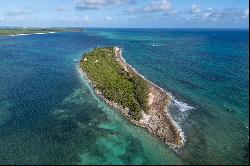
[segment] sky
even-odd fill
[[[12,26],[35,27],[95,27],[118,28],[249,28],[249,0],[0,0],[0,26]]]

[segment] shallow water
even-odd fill
[[[248,117],[249,105],[248,86],[249,75],[248,30],[203,30],[167,29],[88,29],[82,33],[63,33],[8,37],[0,37],[0,156],[0,164],[144,164],[246,164],[248,160]],[[158,139],[150,135],[146,131],[127,122],[118,112],[107,105],[94,94],[92,89],[81,76],[77,69],[78,63],[74,59],[80,59],[83,53],[99,46],[113,46],[115,45],[122,46],[125,59],[147,78],[172,93],[175,98],[170,110],[175,119],[184,130],[186,139],[186,145],[184,149],[176,152],[172,151]]]

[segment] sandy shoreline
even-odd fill
[[[158,137],[164,141],[170,148],[174,149],[183,147],[185,141],[184,134],[179,126],[175,122],[168,111],[169,106],[172,100],[172,95],[150,81],[148,80],[134,69],[133,67],[126,63],[126,62],[122,56],[122,51],[120,47],[115,47],[115,52],[116,60],[124,67],[126,71],[133,72],[141,77],[148,83],[150,92],[149,95],[149,103],[150,109],[147,114],[142,111],[142,118],[138,121],[134,120],[129,114],[129,110],[123,108],[116,103],[113,102],[106,99],[99,90],[95,88],[95,86],[84,71],[83,69],[79,68],[79,71],[86,79],[92,86],[98,96],[100,97],[106,102],[113,107],[119,110],[128,120],[134,124],[144,128],[154,135]]]

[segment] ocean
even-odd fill
[[[23,36],[0,36],[0,164],[157,164],[249,164],[249,158],[249,93],[249,31],[241,29],[85,29],[85,32],[45,34],[39,34]],[[169,111],[185,133],[185,148],[173,151],[159,139],[151,135],[145,130],[130,123],[116,110],[112,108],[96,96],[92,88],[78,71],[79,61],[85,53],[96,47],[104,47],[107,46],[119,46],[123,48],[123,58],[137,70],[148,79],[171,93],[174,97]]]

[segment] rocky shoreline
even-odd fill
[[[110,105],[115,108],[119,110],[129,121],[136,125],[144,128],[148,130],[152,134],[158,137],[164,141],[170,148],[174,149],[183,147],[185,141],[184,134],[179,126],[175,122],[168,111],[169,106],[172,100],[172,96],[164,90],[158,86],[146,79],[133,68],[133,67],[126,63],[126,62],[122,56],[122,51],[120,47],[115,47],[115,56],[117,61],[124,67],[125,71],[129,72],[133,72],[141,77],[148,83],[149,87],[149,101],[148,99],[150,109],[148,113],[142,112],[142,118],[138,121],[132,118],[129,114],[129,110],[125,108],[125,109],[120,106],[116,103],[108,100],[103,95],[96,87],[93,83],[88,77],[83,68],[80,69],[80,71],[86,79],[93,87],[97,95]]]

